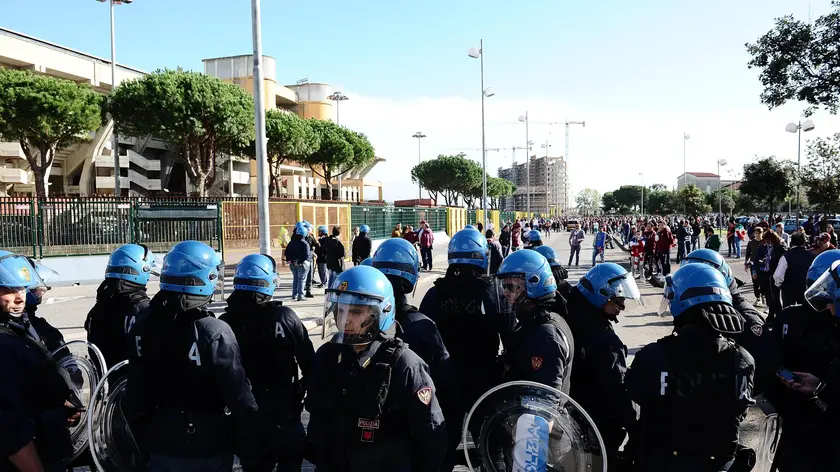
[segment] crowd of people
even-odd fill
[[[758,394],[775,406],[784,426],[772,466],[781,472],[838,470],[836,410],[840,407],[840,329],[835,306],[840,298],[840,253],[818,234],[810,251],[806,229],[783,238],[757,222],[744,255],[761,288],[755,301],[772,307],[766,317],[740,293],[739,284],[719,246],[720,237],[705,220],[621,217],[580,220],[568,234],[576,259],[586,231],[595,230],[593,257],[603,255],[609,231],[624,244],[649,246],[666,280],[659,314],[671,316],[675,333],[642,347],[628,367],[628,351],[613,327],[630,302],[643,300],[633,274],[614,262],[595,263],[573,286],[555,250],[542,242],[571,222],[558,219],[507,222],[496,240],[494,229],[470,225],[452,235],[447,251],[448,267],[415,307],[409,301],[423,268],[418,246],[427,227],[401,229],[372,252],[364,225],[352,245],[352,268],[330,264],[334,257],[344,260],[338,227],[329,236],[322,226],[314,243],[307,222],[298,222],[284,254],[295,274],[294,299],[305,299],[313,252],[324,255],[326,289],[322,333],[329,341],[316,350],[294,310],[273,299],[278,281],[277,262],[261,253],[247,256],[238,264],[224,314],[217,318],[207,309],[224,268],[219,255],[204,243],[189,240],[175,245],[162,261],[144,245],[125,245],[113,253],[85,324],[90,351],[101,350],[107,369],[108,401],[84,404],[79,371],[57,360],[64,345],[60,333],[36,313],[46,290],[47,268],[25,256],[0,251],[0,438],[5,454],[0,470],[57,471],[92,462],[101,470],[228,471],[237,455],[244,471],[299,470],[305,457],[321,471],[450,471],[467,458],[458,448],[466,434],[473,437],[478,470],[517,470],[525,459],[528,470],[749,471],[767,451],[753,451],[739,442],[739,425]],[[85,414],[98,415],[88,452],[70,436]],[[150,299],[145,290],[152,275],[160,275],[160,290]],[[514,397],[490,393],[513,385],[522,387]],[[680,266],[671,274],[670,251],[675,245]],[[519,442],[541,444],[526,454]],[[304,406],[310,415],[306,430],[301,417]],[[699,230],[706,232],[705,248],[700,246]]]

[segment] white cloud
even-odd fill
[[[717,112],[684,110],[656,112],[652,111],[596,110],[575,109],[555,99],[535,100],[504,99],[498,95],[485,100],[486,148],[502,148],[500,152],[487,152],[487,167],[490,175],[496,175],[499,166],[510,166],[513,146],[525,146],[525,126],[516,119],[528,109],[530,121],[530,137],[535,143],[534,153],[542,156],[545,151],[539,147],[548,140],[551,156],[564,155],[564,120],[586,120],[586,127],[571,127],[570,151],[571,185],[574,193],[587,186],[605,192],[626,184],[640,184],[643,171],[645,184],[662,183],[672,187],[683,170],[683,131],[692,137],[687,143],[687,171],[717,172],[716,159],[727,158],[730,168],[739,171],[756,156],[774,155],[787,159],[796,159],[797,136],[784,132],[785,124],[800,117],[802,106],[792,104],[770,112],[760,104],[748,109],[722,109]],[[481,100],[458,97],[433,98],[422,97],[397,100],[360,96],[346,92],[352,99],[341,104],[342,124],[367,135],[376,149],[377,155],[388,159],[368,174],[368,179],[383,181],[385,200],[416,198],[416,184],[411,183],[410,170],[418,162],[417,140],[410,136],[419,130],[428,136],[421,141],[423,160],[434,158],[439,154],[454,154],[463,149],[471,158],[481,162]],[[840,131],[840,117],[819,113],[813,117],[817,127],[815,131],[803,134],[803,160],[806,140]],[[524,158],[524,151],[518,150],[517,157],[520,163]]]

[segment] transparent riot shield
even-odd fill
[[[471,471],[506,472],[538,472],[547,471],[584,472],[607,471],[607,463],[603,440],[592,419],[576,402],[560,391],[535,382],[519,381],[502,384],[490,390],[480,397],[470,411],[465,421],[463,444],[467,444],[472,430],[477,452],[477,460],[466,453],[467,465]]]
[[[134,471],[145,471],[147,467],[146,456],[136,440],[129,426],[122,408],[122,401],[124,397],[126,384],[125,373],[128,361],[123,361],[112,367],[99,383],[91,399],[87,425],[87,432],[93,460],[99,472]]]
[[[760,428],[759,437],[759,446],[757,451],[756,464],[752,472],[770,472],[776,452],[779,446],[782,432],[782,419],[775,413],[766,416]]]
[[[70,435],[74,450],[72,459],[78,457],[88,446],[88,439],[85,427],[91,395],[105,373],[106,365],[104,357],[99,349],[94,345],[83,340],[75,340],[64,344],[51,352],[59,367],[64,370],[66,374],[65,379],[73,392],[68,401],[81,411],[81,418],[77,425],[69,428]]]

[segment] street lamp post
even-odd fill
[[[644,188],[645,190],[644,183],[644,175],[641,171],[639,174],[641,177],[642,182],[641,191],[641,195],[640,212],[642,217],[644,217]]]
[[[792,133],[798,133],[797,164],[797,184],[796,188],[797,196],[796,194],[797,202],[797,218],[801,216],[801,199],[800,195],[801,175],[801,135],[802,131],[806,132],[811,131],[815,128],[814,122],[809,119],[807,120],[796,123],[790,122],[785,128],[786,131]]]
[[[717,159],[718,169],[718,183],[719,183],[718,187],[719,201],[719,228],[722,228],[723,221],[722,206],[721,178],[720,171],[720,167],[728,165],[726,159]]]
[[[270,226],[268,198],[268,178],[265,121],[264,90],[263,72],[262,63],[263,58],[262,51],[260,6],[260,0],[252,0],[253,72],[254,79],[255,121],[256,136],[255,145],[257,163],[258,199],[258,210],[260,249],[261,254],[270,255],[271,245]]]
[[[111,62],[112,93],[117,85],[116,80],[115,37],[115,5],[122,4],[131,4],[133,0],[96,0],[103,3],[109,1],[110,5]],[[119,146],[118,137],[116,129],[116,123],[112,115],[112,120],[114,125],[112,133],[112,150],[114,158],[114,170],[115,182],[114,193],[115,197],[121,196],[120,170],[119,155]]]
[[[685,187],[687,184],[687,178],[686,157],[686,144],[689,139],[690,139],[690,135],[684,132],[684,145],[683,154],[684,166],[683,183]]]
[[[421,139],[427,136],[418,130],[412,137],[418,139],[418,166],[422,162],[421,153]],[[418,205],[420,204],[419,200],[422,198],[422,194],[421,185],[418,178]]]
[[[485,131],[485,110],[484,101],[485,97],[492,97],[495,93],[492,88],[484,88],[484,81],[483,52],[483,39],[480,39],[480,48],[470,48],[468,51],[468,56],[475,59],[476,58],[480,59],[481,81],[481,117],[482,139],[482,207],[484,220],[483,225],[486,229],[489,220],[487,212],[487,191],[486,154]]]
[[[334,92],[326,98],[336,102],[336,124],[340,127],[340,102],[348,100],[348,97],[343,94],[339,91]],[[338,185],[338,197],[339,201],[343,201],[342,194],[342,178],[343,170],[339,168]]]
[[[526,153],[526,211],[528,214],[529,219],[530,217],[530,195],[531,191],[530,182],[530,147],[532,143],[529,139],[529,129],[528,112],[526,111],[525,115],[519,116],[518,121],[525,123],[526,135],[526,148],[525,146]]]

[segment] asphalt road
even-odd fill
[[[672,318],[662,318],[656,313],[661,297],[661,289],[640,280],[639,286],[644,306],[629,302],[626,310],[620,316],[615,330],[628,348],[631,363],[634,354],[645,345],[671,333],[672,329]],[[83,326],[86,315],[95,302],[96,285],[80,285],[69,287],[58,287],[48,292],[38,314],[43,316],[62,331],[66,339],[85,339]],[[299,302],[290,300],[291,288],[291,275],[283,275],[275,297],[294,310],[301,317],[311,334],[311,338],[316,349],[322,344],[320,322],[323,304],[323,289],[313,289],[314,298]],[[411,298],[417,306],[434,280],[445,273],[445,247],[435,248],[437,266],[431,272],[422,272],[415,292]],[[764,415],[758,407],[751,409],[742,427],[743,442],[752,447],[757,447],[757,432]],[[569,268],[569,281],[574,284],[591,266],[593,236],[588,234],[581,252],[580,268]],[[569,256],[568,233],[563,231],[544,238],[544,242],[559,251],[559,258],[565,264]],[[606,251],[607,260],[613,262],[629,262],[629,255],[617,247]],[[734,275],[744,281],[750,280],[744,269],[742,260],[729,259]],[[752,285],[748,284],[740,289],[752,300]],[[211,308],[220,313],[224,308],[224,302],[215,302]],[[153,282],[149,286],[150,296],[157,291],[157,283]],[[228,277],[227,294],[231,289],[232,277]]]

